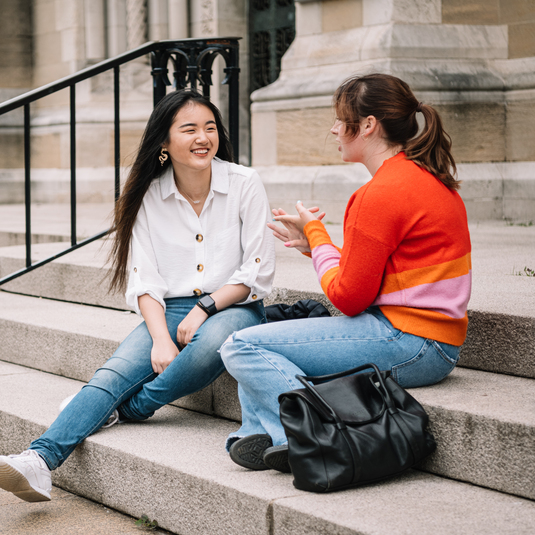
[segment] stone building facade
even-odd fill
[[[281,192],[273,201],[289,208],[288,198],[319,203],[333,214],[341,214],[348,195],[369,178],[360,165],[340,165],[337,147],[327,132],[333,120],[331,97],[337,86],[348,76],[355,73],[384,72],[394,74],[407,81],[422,101],[437,107],[453,140],[453,150],[463,182],[462,193],[471,219],[492,219],[535,220],[535,1],[525,0],[296,0],[296,39],[283,58],[281,74],[278,81],[252,94],[252,160],[274,192]]]
[[[280,76],[274,83],[249,93],[249,43],[251,10],[290,3],[284,0],[0,0],[0,96],[2,100],[52,81],[153,39],[241,35],[241,163],[251,163],[260,170],[274,205],[290,207],[294,199],[322,203],[332,215],[329,220],[340,221],[348,195],[369,178],[362,166],[342,164],[328,132],[333,120],[330,97],[338,85],[351,74],[379,71],[395,74],[408,82],[421,100],[437,107],[453,140],[453,149],[464,185],[462,191],[471,219],[535,220],[535,1],[527,0],[295,0],[295,39],[283,57]],[[113,153],[110,79],[104,75],[79,85],[77,100],[80,176],[88,178],[87,192],[96,190],[90,183],[111,172]],[[62,185],[50,186],[68,174],[68,91],[61,91],[33,108],[32,165],[36,168],[35,181],[43,180],[42,199],[47,200],[47,191],[62,190]],[[122,155],[127,166],[151,108],[151,83],[146,62],[140,61],[121,71]],[[14,113],[0,118],[0,140],[4,148],[0,155],[0,180],[4,192],[15,192],[22,162],[20,116]],[[213,97],[225,109],[224,88]],[[19,195],[0,192],[3,202]],[[98,195],[88,193],[87,199],[97,200]],[[107,185],[99,188],[105,197]],[[96,179],[93,168],[100,170]]]

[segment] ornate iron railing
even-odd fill
[[[204,95],[209,97],[212,83],[212,66],[217,56],[221,56],[225,62],[224,72],[226,76],[222,83],[229,86],[229,95],[228,126],[230,139],[236,158],[239,152],[239,38],[215,38],[213,39],[188,39],[177,41],[171,40],[151,42],[113,58],[102,62],[59,80],[12,99],[0,105],[0,116],[22,107],[24,112],[24,175],[26,267],[8,275],[0,278],[1,285],[50,262],[68,253],[109,234],[109,229],[78,242],[76,224],[76,84],[105,72],[113,70],[114,118],[114,140],[115,200],[119,198],[120,188],[120,66],[149,54],[151,59],[151,74],[153,78],[153,102],[155,106],[166,94],[166,87],[172,85],[178,90],[189,86],[196,89],[200,86]],[[32,237],[31,232],[31,137],[30,104],[65,88],[69,88],[70,96],[70,187],[71,247],[40,261],[32,263],[31,256]],[[173,66],[173,83],[168,78],[168,66],[170,62]]]

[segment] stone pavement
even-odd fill
[[[72,494],[54,486],[51,493],[52,502],[30,503],[21,500],[10,493],[0,489],[0,533],[14,535],[140,535],[144,533],[163,534],[169,534],[169,532],[161,529],[152,530],[136,526],[135,519],[99,504]]]

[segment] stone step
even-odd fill
[[[524,268],[535,269],[535,227],[514,226],[503,223],[481,223],[471,226],[473,249],[473,292],[469,307],[470,320],[467,340],[461,354],[461,365],[482,370],[535,378],[535,277],[529,277]],[[106,262],[108,242],[100,241],[86,246],[3,286],[7,290],[20,293],[120,309],[125,309],[124,297],[120,294],[110,295],[107,290],[106,269],[102,267]],[[309,259],[285,248],[278,240],[276,244],[277,266],[273,291],[266,303],[281,302],[291,304],[303,298],[312,298],[327,305],[333,314],[338,312],[327,302]],[[25,246],[0,247],[0,277],[24,267]],[[43,243],[32,246],[32,257],[37,261],[65,249],[65,243]],[[336,244],[343,244],[342,228],[338,225],[326,225]]]
[[[457,368],[448,379],[437,385],[412,390],[413,395],[421,401],[431,415],[432,429],[442,447],[425,463],[424,468],[434,473],[518,495],[535,499],[535,380],[467,369]],[[2,360],[58,375],[87,382],[99,366],[109,357],[120,342],[141,320],[133,314],[0,292],[0,342]],[[198,394],[178,400],[174,405],[225,418],[239,420],[240,412],[236,383],[227,373]]]
[[[507,533],[525,535],[532,533],[535,522],[535,503],[531,500],[475,486],[415,470],[385,482],[336,493],[319,495],[296,490],[292,484],[292,476],[271,471],[253,472],[233,464],[224,450],[225,435],[237,428],[235,423],[170,406],[162,409],[152,418],[144,422],[117,425],[89,437],[53,475],[53,483],[65,489],[136,517],[146,514],[150,519],[156,519],[161,527],[182,535],[198,534],[299,535],[341,534],[378,535],[405,534],[434,535]],[[57,414],[57,407],[63,398],[76,392],[82,386],[79,382],[26,368],[0,362],[0,454],[6,454],[21,451],[50,425]],[[41,511],[48,504],[40,504]]]
[[[31,207],[31,230],[33,243],[70,242],[71,236],[71,219],[70,204],[65,203],[45,204],[39,204],[33,203]],[[113,208],[113,201],[107,202],[79,203],[76,210],[77,238],[81,240],[97,234],[109,228],[111,224]],[[23,204],[0,204],[0,247],[19,245],[25,245],[25,208]]]

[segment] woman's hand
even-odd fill
[[[153,340],[153,346],[151,352],[151,363],[154,373],[160,374],[169,366],[179,353],[177,346],[173,342],[171,338],[169,336]]]
[[[324,212],[320,213],[317,218],[313,215],[319,211],[319,207],[315,207],[308,209],[304,208],[301,202],[297,202],[296,208],[299,214],[298,216],[293,216],[289,215],[282,209],[276,209],[272,210],[275,220],[283,223],[284,229],[272,223],[268,223],[268,227],[273,231],[274,236],[284,242],[285,246],[294,248],[303,253],[310,252],[310,247],[307,239],[303,232],[304,225],[313,219],[321,220],[326,216]]]
[[[209,316],[198,306],[194,306],[188,314],[177,327],[177,340],[179,347],[183,348],[189,343],[198,329]]]

